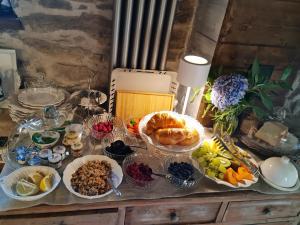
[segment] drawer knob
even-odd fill
[[[178,222],[179,221],[179,217],[177,216],[176,212],[172,211],[174,212],[170,212],[170,220],[173,222]]]
[[[262,212],[263,212],[264,215],[268,215],[272,212],[271,211],[267,206],[266,208],[264,208]]]

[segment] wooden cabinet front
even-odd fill
[[[198,204],[176,205],[178,204],[172,205],[150,206],[135,207],[127,208],[125,224],[128,225],[132,225],[161,224],[172,224],[183,223],[187,224],[192,223],[197,223],[197,224],[214,222],[216,218],[221,205],[221,203],[207,203],[203,204]]]
[[[65,212],[54,213],[50,213],[31,215],[20,215],[8,216],[0,217],[0,225],[103,225],[101,224],[110,225],[118,225],[118,214],[117,209],[112,211],[102,210],[96,210]]]
[[[241,222],[241,224],[249,224],[249,222],[266,223],[286,221],[290,221],[296,219],[299,214],[300,210],[300,200],[287,200],[281,199],[283,200],[273,200],[259,201],[237,202],[230,202],[223,218],[223,222]],[[284,222],[287,224],[289,222]]]

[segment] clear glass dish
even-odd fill
[[[176,153],[176,155],[169,157],[165,160],[164,165],[164,174],[167,174],[166,179],[167,177],[167,181],[176,186],[177,188],[182,189],[187,189],[197,187],[200,181],[203,177],[202,173],[196,168],[193,165],[193,162],[191,158],[187,155],[177,155]],[[169,173],[168,169],[171,163],[175,163],[173,162],[181,163],[179,162],[184,162],[189,164],[193,166],[194,169],[194,172],[192,176],[186,180],[182,179],[179,178]]]
[[[145,181],[137,180],[133,179],[127,172],[127,167],[133,163],[138,163],[136,164],[142,163],[149,166],[155,174],[156,173],[160,173],[163,169],[163,165],[160,160],[154,156],[149,154],[135,153],[127,156],[124,160],[122,166],[123,172],[127,183],[128,183],[137,188],[147,190],[153,188],[161,177],[153,175],[151,177],[154,179],[150,181]]]
[[[87,118],[86,125],[87,127],[91,136],[96,139],[99,140],[104,140],[105,138],[105,142],[111,142],[116,134],[122,132],[123,129],[122,122],[119,118],[113,117],[111,114],[105,113],[104,114],[96,115],[93,116],[88,119]],[[110,132],[98,131],[93,128],[93,125],[101,122],[111,122],[113,127],[111,131]]]

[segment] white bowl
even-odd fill
[[[122,169],[115,160],[103,155],[86,155],[86,156],[79,158],[76,159],[68,165],[65,169],[63,173],[63,181],[67,189],[73,194],[79,197],[87,199],[95,199],[103,197],[109,194],[113,191],[112,189],[105,193],[101,195],[90,196],[84,195],[81,194],[77,192],[72,188],[71,183],[72,174],[76,172],[78,168],[85,164],[89,161],[97,160],[102,161],[104,160],[111,164],[112,170],[112,181],[115,187],[118,187],[121,183],[123,178],[123,174]]]
[[[298,178],[298,172],[295,166],[291,163],[289,158],[285,156],[281,156],[283,157],[272,157],[267,159],[261,163],[260,168],[263,176],[269,181],[276,185],[281,187],[288,188],[295,186],[297,182]]]
[[[28,167],[23,167],[14,171],[7,176],[1,178],[0,180],[1,186],[5,194],[10,197],[17,200],[22,201],[34,201],[40,199],[44,197],[50,193],[57,187],[60,182],[61,178],[56,170],[50,167],[44,166],[26,166]],[[31,196],[20,196],[16,194],[15,188],[16,184],[20,179],[28,177],[29,174],[36,171],[39,171],[46,175],[48,174],[52,174],[54,175],[52,188],[48,191],[43,193]]]

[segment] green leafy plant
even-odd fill
[[[291,66],[286,67],[278,80],[270,80],[270,76],[262,75],[262,70],[258,59],[255,58],[251,67],[247,72],[243,74],[248,79],[248,83],[249,87],[245,94],[244,98],[240,100],[237,104],[230,106],[223,110],[218,109],[211,101],[211,95],[213,87],[213,83],[210,79],[207,84],[207,90],[204,96],[204,101],[208,104],[204,112],[203,117],[205,116],[207,112],[212,110],[215,111],[213,116],[214,124],[215,128],[219,130],[223,133],[232,134],[238,125],[238,116],[245,111],[250,112],[254,112],[257,117],[261,120],[264,120],[270,116],[273,112],[273,106],[272,97],[275,91],[279,89],[291,89],[291,87],[287,80],[292,73],[293,70]]]

